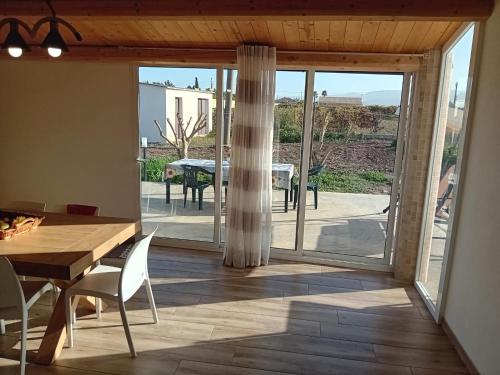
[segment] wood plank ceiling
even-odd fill
[[[139,0],[50,0],[57,15],[72,23],[82,34],[84,42],[78,43],[62,28],[63,35],[71,50],[63,55],[64,59],[80,59],[121,60],[152,63],[171,62],[188,63],[193,62],[235,64],[235,47],[244,43],[258,43],[277,47],[279,64],[291,66],[327,66],[355,70],[388,68],[397,71],[412,71],[418,68],[420,55],[430,49],[439,48],[466,22],[484,20],[492,13],[494,0],[260,0],[192,0],[170,1]],[[7,17],[18,17],[31,25],[41,17],[49,14],[47,3],[41,0],[1,0],[0,15]],[[45,27],[34,39],[28,37],[32,45],[39,46],[47,31]],[[27,58],[48,58],[39,48],[34,48]],[[7,33],[6,26],[0,33],[0,41]],[[6,58],[6,54],[0,54],[0,58]]]
[[[284,21],[276,20],[245,20],[241,21],[217,20],[124,20],[82,20],[71,16],[74,25],[81,33],[84,39],[83,44],[87,46],[171,47],[178,48],[234,48],[243,43],[258,43],[276,46],[279,51],[307,51],[417,54],[433,48],[440,48],[463,23],[459,21],[424,21],[324,20],[307,21],[297,20]],[[43,28],[33,43],[40,43],[47,30]],[[69,45],[74,44],[72,37],[62,30]],[[0,40],[6,36],[7,27],[0,34]],[[30,25],[35,20],[30,18],[24,18]]]

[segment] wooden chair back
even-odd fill
[[[78,204],[68,204],[66,207],[66,213],[69,214],[83,215],[90,216],[99,216],[99,207],[95,206],[84,205]]]

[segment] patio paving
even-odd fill
[[[334,253],[370,257],[383,257],[386,235],[387,215],[381,211],[389,204],[389,196],[378,194],[361,194],[320,192],[318,210],[314,209],[312,192],[308,192],[305,220],[304,243],[304,250],[325,253]],[[142,182],[142,217],[144,229],[146,233],[156,226],[160,226],[156,235],[163,237],[213,242],[214,218],[214,191],[210,186],[204,193],[203,210],[198,210],[198,202],[190,202],[191,194],[189,190],[186,208],[183,207],[182,185],[171,185],[171,204],[165,204],[165,187],[164,183]],[[284,213],[284,191],[273,190],[273,212],[272,247],[294,250],[295,244],[295,226],[297,211],[293,209],[293,203],[289,202],[289,213]],[[222,225],[222,238],[224,238],[224,225]],[[223,215],[224,213],[224,196],[223,198]]]

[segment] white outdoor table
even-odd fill
[[[170,183],[172,178],[176,175],[183,175],[183,165],[195,166],[204,170],[209,174],[215,176],[216,165],[214,160],[196,159],[181,159],[166,165],[165,170],[166,196],[166,203],[170,204]],[[285,212],[288,212],[288,200],[292,201],[293,188],[292,181],[294,174],[294,164],[274,163],[272,165],[273,187],[285,190]],[[227,184],[229,177],[229,171],[230,165],[229,161],[223,161],[222,174],[222,181]]]

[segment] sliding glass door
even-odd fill
[[[273,204],[272,247],[275,254],[312,257],[388,266],[391,254],[405,136],[406,115],[411,74],[365,74],[317,72],[310,70],[277,71],[274,110],[272,193]],[[237,69],[214,69],[184,68],[140,68],[140,132],[144,165],[141,201],[143,229],[146,234],[158,226],[157,243],[169,245],[219,249],[224,247],[226,204],[231,156],[231,138],[237,86]]]
[[[422,225],[422,232],[416,282],[417,289],[422,293],[435,318],[439,319],[439,312],[446,280],[446,268],[453,236],[453,218],[457,197],[457,192],[466,130],[470,85],[471,57],[474,44],[475,28],[472,24],[452,45],[445,49],[442,60],[440,95],[433,138],[433,148],[430,160],[425,210]]]
[[[397,194],[392,194],[393,190],[399,188],[399,169],[395,168],[402,158],[401,152],[404,140],[404,125],[400,122],[402,107],[405,111],[408,106],[402,106],[403,74],[367,74],[316,72],[313,96],[313,117],[311,131],[310,159],[306,161],[308,174],[305,207],[303,247],[304,255],[347,260],[366,263],[389,263],[392,246],[392,236],[388,236],[393,224],[395,205],[391,205],[391,198],[397,201]]]
[[[157,236],[172,239],[198,241],[211,243],[214,239],[215,189],[215,155],[216,125],[215,116],[216,110],[215,89],[216,69],[143,67],[139,69],[139,126],[144,164],[141,185],[141,206],[143,230],[147,235],[153,228],[158,227]]]

